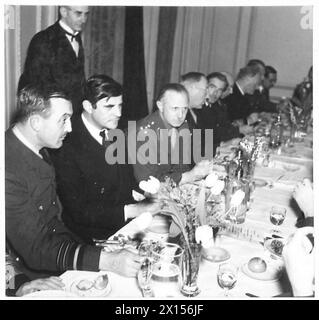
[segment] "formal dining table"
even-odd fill
[[[254,178],[257,183],[251,197],[250,207],[247,212],[245,223],[234,225],[233,230],[225,230],[218,235],[215,241],[216,246],[226,249],[229,253],[230,257],[227,262],[232,262],[239,267],[237,282],[234,288],[230,290],[231,298],[240,299],[249,299],[246,293],[263,298],[268,298],[285,293],[291,290],[282,259],[269,251],[264,245],[264,240],[271,234],[274,227],[270,221],[269,215],[272,206],[281,206],[286,208],[287,212],[286,218],[279,228],[284,240],[295,231],[297,221],[301,213],[292,199],[292,191],[297,182],[306,177],[312,179],[312,131],[302,141],[297,142],[292,146],[283,146],[278,150],[271,152],[269,165],[265,167],[260,164],[256,166]],[[223,291],[217,281],[217,274],[219,263],[202,258],[197,282],[201,292],[193,299],[223,299]],[[126,278],[112,272],[106,272],[109,278],[110,288],[106,293],[104,299],[142,299],[142,293],[135,278]],[[268,266],[280,271],[279,276],[269,280],[253,278],[243,271],[252,257],[260,257],[265,260]],[[92,275],[92,272],[78,271],[67,271],[61,277],[68,287],[73,282],[77,279]],[[116,233],[133,236],[141,226],[133,219],[130,223]],[[180,293],[166,292],[164,296],[154,297],[161,299],[188,299]],[[223,150],[233,147],[231,143],[223,146]]]

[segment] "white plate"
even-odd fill
[[[64,278],[62,277],[63,281],[66,285],[65,290],[79,297],[104,297],[108,295],[111,291],[111,286],[109,281],[108,284],[105,288],[101,290],[97,289],[93,286],[89,289],[87,290],[80,290],[77,286],[80,282],[84,280],[88,280],[94,282],[96,278],[107,273],[103,272],[97,272],[73,271],[68,274],[68,277]]]
[[[230,255],[228,251],[222,248],[217,246],[212,246],[214,247],[206,248],[202,248],[202,255],[204,258],[205,259],[214,262],[222,262],[228,260],[230,257]]]
[[[36,297],[40,298],[59,297],[59,298],[66,297],[71,297],[75,298],[79,297],[75,294],[67,291],[61,290],[40,290],[42,291],[37,291],[24,295],[23,298]]]
[[[242,269],[243,273],[249,277],[257,280],[266,281],[276,281],[281,277],[282,273],[282,269],[278,267],[273,266],[269,264],[267,264],[267,267],[265,272],[257,273],[258,272],[253,272],[248,268],[248,264],[246,262],[242,267]]]
[[[267,185],[269,183],[263,179],[257,178],[253,179],[254,183],[255,181],[255,186],[258,187],[263,187]]]

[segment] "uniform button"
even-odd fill
[[[104,194],[105,188],[103,188],[105,187],[101,188],[101,194]]]
[[[18,256],[15,260],[18,262],[20,260]]]
[[[56,231],[55,227],[52,231],[52,232],[56,232]]]
[[[43,206],[41,204],[38,209],[41,211],[43,210]]]
[[[51,203],[54,205],[57,203],[54,201]]]

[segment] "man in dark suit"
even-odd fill
[[[247,124],[247,119],[250,114],[250,104],[249,95],[252,95],[257,87],[258,87],[261,81],[262,74],[260,73],[260,69],[256,66],[248,67],[241,68],[240,70],[233,88],[233,93],[226,97],[224,101],[228,106],[229,120],[233,122],[233,121],[237,121],[244,124]]]
[[[57,176],[58,193],[64,208],[62,218],[65,224],[75,233],[88,243],[91,243],[93,238],[98,239],[106,239],[124,226],[127,221],[145,211],[155,212],[158,208],[156,203],[141,202],[136,204],[131,193],[138,187],[133,174],[132,166],[125,163],[125,159],[122,159],[123,164],[116,163],[112,164],[106,160],[106,150],[113,145],[108,138],[117,127],[121,115],[122,105],[122,86],[109,77],[104,75],[91,76],[87,81],[83,106],[84,110],[81,116],[74,118],[72,123],[73,131],[66,140],[62,148],[54,153],[53,158]]]
[[[113,253],[104,252],[98,247],[87,245],[66,227],[59,218],[62,210],[56,191],[55,172],[45,148],[60,148],[66,135],[72,130],[70,119],[72,112],[72,104],[63,93],[53,88],[39,88],[32,86],[27,86],[18,93],[18,111],[13,127],[7,130],[5,137],[5,215],[7,248],[10,254],[14,254],[22,266],[21,270],[32,279],[54,274],[58,275],[67,270],[86,270],[90,271],[107,270],[116,272],[128,276],[135,276],[140,264],[140,260],[138,256],[126,250]]]
[[[81,33],[87,20],[88,12],[88,6],[62,6],[59,8],[61,19],[51,26],[35,35],[31,41],[28,49],[23,72],[19,81],[18,90],[31,83],[45,86],[49,84],[54,84],[58,85],[70,96],[73,106],[74,115],[81,113],[81,105],[83,98],[83,87],[85,83],[84,58],[84,52],[81,37]]]
[[[250,107],[251,112],[276,112],[278,111],[277,104],[271,101],[270,100],[269,94],[269,90],[274,86],[277,80],[277,71],[271,66],[266,66],[265,69],[265,74],[261,84],[255,91],[250,101],[251,105],[251,109]]]

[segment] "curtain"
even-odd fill
[[[125,31],[124,54],[123,102],[122,116],[119,127],[126,128],[128,120],[136,120],[140,119],[148,114],[145,71],[144,50],[143,19],[143,7],[126,7],[125,18]]]
[[[83,37],[84,41],[86,77],[88,77],[94,74],[105,74],[113,78],[121,84],[123,80],[123,62],[124,40],[124,31],[125,7],[107,6],[94,6],[90,8],[90,14],[85,28]]]
[[[20,6],[8,5],[4,7],[5,13],[5,28],[4,32],[5,48],[5,71],[4,69],[5,76],[5,128],[9,127],[11,119],[16,109],[16,91],[19,78],[22,72],[27,49],[30,41],[34,34],[54,23],[57,18],[57,7],[53,6]]]
[[[160,10],[159,17],[157,45],[156,62],[155,81],[154,88],[153,109],[156,110],[155,100],[162,86],[170,81],[170,76],[172,65],[173,52],[174,48],[174,40],[176,23],[177,13],[177,7],[161,7]]]

